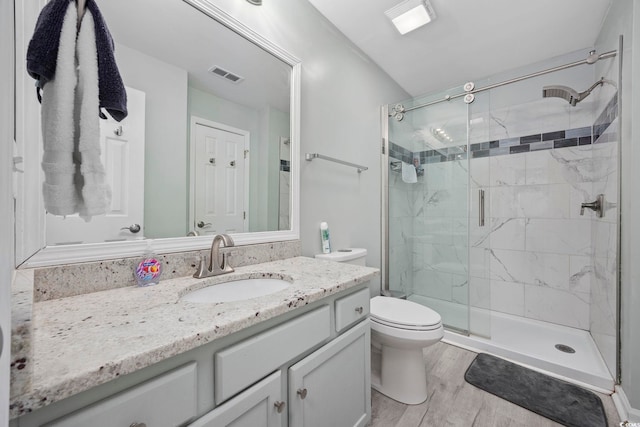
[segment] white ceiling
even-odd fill
[[[438,19],[402,37],[383,13],[402,0],[309,0],[319,11],[412,96],[420,95],[448,88],[559,55],[593,46],[612,0],[431,0]]]

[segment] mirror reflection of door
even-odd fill
[[[105,168],[107,182],[111,189],[112,195],[110,211],[105,215],[93,217],[87,223],[76,214],[64,217],[46,214],[46,243],[51,245],[119,241],[143,238],[144,192],[145,110],[145,92],[127,87],[128,109],[129,113],[127,118],[120,122],[110,118],[100,121],[101,159]]]
[[[192,129],[193,144],[191,164],[194,180],[192,181],[193,211],[192,230],[202,235],[245,232],[248,228],[247,204],[248,194],[248,150],[250,138],[249,132],[199,118]]]

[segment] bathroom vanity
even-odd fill
[[[133,426],[296,426],[364,426],[370,419],[370,335],[368,315],[370,293],[367,282],[379,274],[376,269],[299,257],[237,268],[234,273],[208,279],[180,278],[163,281],[158,285],[146,288],[128,287],[33,303],[33,326],[29,338],[33,353],[28,392],[11,398],[12,427]],[[223,303],[194,303],[180,300],[187,292],[240,278],[280,278],[291,284],[285,289],[262,297]]]

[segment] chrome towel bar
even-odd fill
[[[311,161],[316,158],[334,162],[348,166],[356,168],[358,173],[368,170],[368,167],[359,165],[341,160],[337,159],[331,157],[316,153],[306,153],[305,157],[307,161]]]

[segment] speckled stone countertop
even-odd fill
[[[379,274],[377,269],[300,257],[237,268],[234,273],[206,279],[178,278],[162,281],[157,285],[143,288],[126,287],[34,303],[32,309],[33,330],[30,337],[33,354],[28,392],[11,398],[11,416],[15,418],[23,414],[177,355],[238,331],[370,280]],[[185,293],[214,284],[238,279],[259,277],[281,278],[292,283],[288,288],[266,296],[242,301],[211,304],[192,303],[179,301]]]

